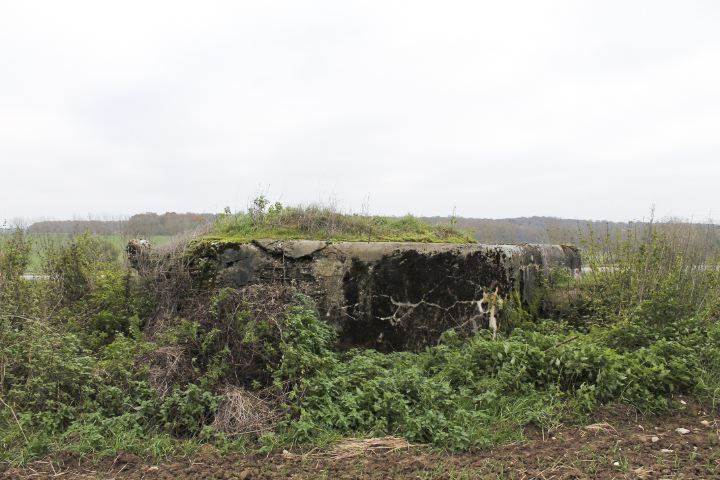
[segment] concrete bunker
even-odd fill
[[[498,305],[513,291],[517,291],[523,301],[530,301],[542,280],[552,269],[561,268],[575,274],[581,267],[581,256],[576,247],[532,244],[520,245],[436,244],[401,242],[348,242],[256,240],[248,243],[224,242],[203,242],[196,248],[193,264],[203,279],[217,287],[238,287],[261,283],[293,285],[315,300],[321,313],[338,331],[341,344],[346,347],[373,348],[384,352],[402,350],[418,351],[437,343],[442,333],[451,328],[464,335],[476,334],[481,328],[492,328],[493,321],[497,321]]]

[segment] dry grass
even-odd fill
[[[229,385],[225,390],[225,399],[222,405],[217,410],[212,427],[217,431],[224,433],[231,438],[247,434],[258,437],[270,431],[282,414],[282,410],[277,406],[277,402],[261,398],[255,394],[244,389]]]
[[[141,358],[139,363],[149,366],[148,386],[156,390],[161,397],[165,397],[171,393],[173,385],[178,384],[185,384],[191,381],[197,376],[192,366],[192,362],[183,345],[171,345],[162,347],[148,353]]]
[[[614,434],[618,434],[617,430],[611,425],[608,423],[595,423],[597,424],[588,425],[583,428],[586,430],[595,433],[596,435],[599,433],[609,433],[611,430]]]
[[[385,436],[387,437],[364,439],[363,440],[348,438],[344,439],[333,448],[327,451],[320,452],[313,450],[305,454],[294,454],[287,451],[282,452],[284,457],[291,458],[296,458],[326,460],[336,460],[350,458],[362,455],[382,455],[396,452],[402,450],[408,450],[415,447],[423,447],[428,445],[412,444],[404,438],[395,436]]]

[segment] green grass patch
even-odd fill
[[[331,208],[315,205],[307,207],[283,207],[279,202],[272,206],[261,196],[246,213],[230,214],[228,210],[218,221],[210,233],[204,237],[210,240],[230,239],[241,242],[267,238],[289,240],[359,241],[390,242],[461,243],[477,243],[472,232],[459,230],[453,222],[446,224],[432,224],[410,215],[399,218],[343,214]]]

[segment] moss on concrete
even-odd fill
[[[201,241],[220,242],[247,242],[258,239],[301,240],[384,242],[457,243],[478,243],[473,237],[473,232],[460,230],[453,224],[431,224],[410,215],[398,218],[394,217],[349,215],[336,212],[330,209],[314,207],[300,208],[287,208],[277,205],[267,210],[258,210],[232,215],[227,215],[219,221],[209,234],[200,238]]]

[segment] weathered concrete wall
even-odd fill
[[[382,351],[403,350],[421,350],[427,345],[436,344],[442,332],[452,328],[466,335],[488,327],[489,317],[485,307],[480,304],[486,294],[496,291],[502,299],[515,289],[525,301],[531,298],[542,277],[553,268],[579,269],[581,265],[580,253],[572,247],[549,245],[486,245],[464,244],[382,243],[256,240],[250,243],[206,243],[195,265],[204,271],[206,278],[213,278],[216,285],[237,287],[259,283],[291,283],[316,300],[321,313],[338,328],[341,342],[348,346],[374,348]]]

